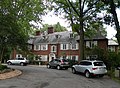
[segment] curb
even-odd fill
[[[0,75],[0,80],[12,78],[18,76],[22,74],[23,73],[19,70],[13,70],[15,71],[8,72],[1,74]]]

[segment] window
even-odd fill
[[[79,49],[78,48],[78,44],[70,44],[70,49],[75,50]]]
[[[97,46],[97,41],[86,41],[86,47],[93,48],[95,46]]]
[[[75,60],[78,61],[78,55],[74,55],[67,57],[71,59],[71,60]]]
[[[46,55],[41,55],[41,61],[48,61],[48,56]]]
[[[69,45],[67,44],[61,44],[61,50],[68,50],[69,49]]]
[[[56,46],[54,45],[52,46],[51,47],[51,52],[56,52]]]
[[[34,45],[34,50],[40,50],[40,45]]]
[[[94,66],[103,66],[105,64],[102,62],[94,62]]]
[[[18,58],[18,60],[24,60],[24,58]]]
[[[115,46],[109,46],[108,49],[109,51],[114,52],[115,52]]]
[[[70,38],[74,38],[74,34],[72,33],[70,33]]]
[[[92,63],[90,62],[83,61],[85,62],[80,62],[80,65],[92,65]]]
[[[41,44],[41,50],[48,50],[48,45],[47,44],[43,44],[42,46]]]

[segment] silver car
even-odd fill
[[[22,58],[18,58],[10,60],[7,61],[8,66],[9,65],[16,64],[23,66],[23,65],[27,65],[29,62],[30,61],[25,58],[23,56]]]
[[[90,78],[88,77],[96,76],[103,77],[107,72],[106,66],[103,61],[95,60],[82,60],[79,64],[75,65],[72,66],[72,73],[74,73],[74,74],[78,72],[82,73],[86,76],[84,77]]]

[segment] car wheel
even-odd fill
[[[10,62],[6,63],[9,65],[12,65],[12,63]]]
[[[47,68],[51,68],[51,67],[48,63]]]
[[[58,65],[57,68],[59,70],[62,68]]]
[[[72,68],[72,73],[75,74],[76,74],[76,72],[75,68]]]
[[[90,78],[90,72],[89,71],[85,71],[85,76],[86,78]]]
[[[22,66],[24,66],[24,63],[22,62],[19,64]]]

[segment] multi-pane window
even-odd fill
[[[72,60],[78,61],[78,55],[69,55],[68,58]]]
[[[114,52],[115,52],[115,46],[109,46],[108,49],[109,51]]]
[[[40,50],[40,45],[34,45],[34,50]]]
[[[92,48],[96,46],[97,46],[97,41],[86,41],[86,47]]]
[[[42,46],[41,44],[41,50],[47,50],[48,49],[48,45],[47,44],[43,44]]]
[[[77,43],[75,44],[70,44],[70,49],[75,50],[79,49],[78,48],[78,44]]]
[[[51,52],[56,52],[56,46],[54,45],[52,46],[51,47]]]
[[[69,44],[61,44],[60,47],[61,45],[61,50],[68,50],[69,48]]]

